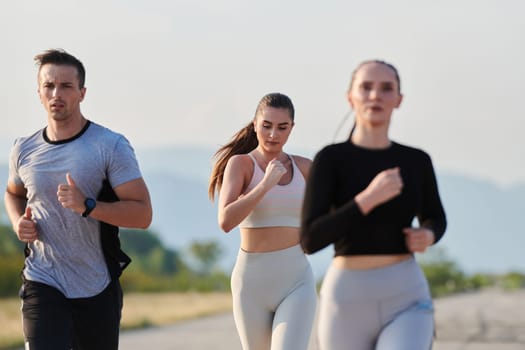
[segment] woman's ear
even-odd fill
[[[400,106],[403,99],[403,95],[401,94],[399,94],[399,97],[395,108],[398,108]]]
[[[354,108],[352,98],[351,93],[349,90],[347,93],[347,101],[348,101],[351,108],[352,109]]]

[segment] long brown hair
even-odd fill
[[[228,160],[233,156],[239,154],[247,154],[258,146],[258,142],[252,119],[244,128],[239,131],[231,138],[230,142],[223,146],[214,154],[213,159],[216,159],[210,178],[208,191],[209,197],[213,202],[216,191],[219,192],[222,185],[224,173]],[[254,120],[262,109],[266,107],[283,108],[289,111],[291,119],[293,123],[295,111],[293,104],[289,97],[280,93],[269,93],[262,98],[258,104],[255,113]]]

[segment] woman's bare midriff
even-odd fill
[[[264,227],[260,228],[240,228],[241,240],[241,249],[248,252],[266,252],[275,251],[288,248],[293,246],[299,244],[299,228],[291,227]]]
[[[348,256],[338,256],[334,258],[332,264],[336,267],[343,269],[370,269],[383,267],[395,264],[411,258],[413,254],[400,254],[398,255],[370,255]]]

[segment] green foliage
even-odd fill
[[[211,273],[222,253],[222,250],[218,242],[214,241],[194,241],[190,246],[190,250],[193,256],[197,259],[200,266],[199,271],[203,274],[207,274]]]
[[[228,276],[222,272],[217,272],[204,276],[189,270],[180,271],[173,275],[165,276],[153,276],[136,269],[130,271],[126,270],[121,279],[122,286],[125,291],[148,292],[154,292],[177,291],[183,292],[190,291],[206,292],[217,291],[228,291],[230,283]]]
[[[23,263],[24,259],[22,253],[18,256],[12,256],[8,257],[4,256],[0,256],[0,276],[1,274],[0,283],[0,297],[12,297],[17,295],[22,282],[20,275],[23,267]]]
[[[433,297],[437,297],[459,292],[466,291],[469,286],[465,275],[455,262],[449,259],[445,251],[442,248],[434,247],[423,256],[420,259],[420,265],[424,272],[429,284],[431,293]]]
[[[18,240],[16,235],[10,226],[0,225],[0,237],[1,241],[0,248],[0,256],[10,256],[19,254],[23,253],[24,243]]]
[[[491,286],[494,286],[496,283],[496,279],[494,276],[486,274],[477,273],[467,278],[466,283],[467,288],[470,290],[476,290]]]
[[[463,272],[458,269],[454,262],[448,261],[444,261],[439,263],[424,263],[421,265],[429,283],[431,292],[434,297],[442,296],[447,294],[460,292],[466,290],[465,276]]]
[[[122,230],[120,234],[122,249],[132,258],[132,262],[124,272],[121,278],[122,287],[127,291],[151,292],[156,291],[222,291],[229,290],[230,281],[228,275],[221,271],[214,271],[213,269],[223,250],[216,241],[193,242],[188,249],[200,264],[196,272],[181,257],[180,253],[172,249],[166,248],[155,234],[149,231],[129,230]]]
[[[165,247],[157,235],[149,231],[123,229],[120,234],[121,246],[124,251],[132,258],[132,264],[127,268],[132,270],[137,269],[145,273],[155,276],[163,276],[176,273],[180,269],[185,269],[186,265],[175,250],[171,249]]]
[[[501,282],[500,282],[502,287],[507,290],[514,290],[522,288],[525,288],[525,275],[524,273],[516,272],[509,272],[501,277]]]
[[[146,231],[131,229],[120,229],[120,235],[121,245],[123,249],[127,251],[131,251],[135,253],[139,256],[144,256],[148,255],[151,251],[155,249],[163,246],[161,241],[159,237],[155,234],[150,231],[146,230]]]
[[[0,201],[0,226],[7,225],[9,225],[9,221],[6,210],[5,209],[4,202],[2,201]]]
[[[24,244],[20,242],[10,226],[0,225],[0,297],[12,297],[17,295],[21,282],[20,274],[24,263]]]
[[[429,282],[432,295],[436,297],[442,296],[453,293],[477,290],[488,287],[494,286],[498,286],[508,290],[521,288],[525,288],[525,274],[518,272],[512,272],[502,275],[484,274],[478,273],[470,276],[466,276],[456,263],[450,259],[442,248],[434,247],[420,259],[420,264]]]

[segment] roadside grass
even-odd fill
[[[171,292],[165,293],[125,293],[121,329],[125,330],[166,325],[185,320],[192,319],[216,313],[230,311],[232,306],[230,292],[213,292],[207,293],[187,292],[183,293]],[[19,298],[0,298],[0,350],[14,349],[23,347],[23,338],[20,308],[21,304]]]
[[[14,297],[12,298],[0,298],[0,349],[10,349],[16,346],[23,346],[23,339],[21,315],[20,309],[21,305],[19,298]]]
[[[216,313],[228,311],[232,309],[231,294],[228,292],[221,292],[199,293],[188,292],[182,293],[169,292],[165,293],[129,293],[125,295],[122,319],[122,330],[164,325],[174,323],[178,321],[191,319]]]

